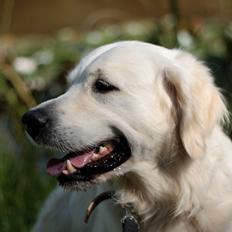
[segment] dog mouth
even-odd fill
[[[131,155],[131,150],[128,142],[125,137],[121,136],[121,137],[103,141],[93,146],[87,146],[83,149],[78,151],[69,153],[61,159],[52,159],[48,161],[47,166],[47,173],[53,176],[57,176],[58,180],[61,185],[65,185],[82,181],[92,181],[100,175],[111,171],[118,167],[129,159]]]

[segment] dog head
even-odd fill
[[[170,154],[170,160],[174,143],[181,147],[188,157],[195,158],[201,157],[204,153],[206,139],[225,114],[226,110],[223,101],[206,68],[197,61],[191,55],[175,50],[171,50],[149,44],[138,42],[121,42],[104,46],[88,54],[70,74],[72,85],[68,91],[59,97],[43,103],[25,113],[22,119],[27,128],[27,132],[37,144],[52,147],[67,153],[63,158],[49,160],[47,167],[48,173],[57,177],[61,185],[77,188],[87,188],[90,184],[123,175],[128,172],[133,172],[134,168],[145,162],[157,167],[157,159]]]

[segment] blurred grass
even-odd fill
[[[227,99],[232,106],[232,23],[223,23],[215,21],[205,21],[197,20],[189,22],[181,21],[177,23],[170,15],[157,22],[132,22],[121,25],[112,25],[81,34],[69,28],[60,30],[57,34],[49,37],[29,36],[22,38],[16,38],[10,35],[0,36],[0,209],[0,231],[5,232],[16,231],[21,232],[29,230],[35,221],[39,209],[56,182],[53,178],[47,176],[45,171],[46,161],[53,152],[36,147],[27,140],[20,121],[21,115],[35,102],[40,102],[56,96],[64,92],[67,86],[66,76],[69,71],[81,57],[90,50],[103,44],[115,41],[133,39],[145,41],[168,47],[178,47],[190,51],[206,62],[215,76],[217,84],[222,88]]]

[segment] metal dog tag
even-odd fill
[[[121,222],[122,224],[123,232],[139,232],[139,225],[136,219],[133,215],[129,214],[127,210],[127,212],[126,215],[122,218]]]

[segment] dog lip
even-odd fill
[[[113,170],[118,167],[125,162],[131,157],[131,149],[128,142],[125,137],[120,137],[115,144],[115,148],[114,149],[111,153],[100,159],[92,162],[87,163],[87,164],[82,167],[77,169],[77,171],[68,175],[62,174],[58,175],[58,180],[60,184],[64,186],[67,185],[72,185],[72,183],[76,183],[74,185],[78,184],[79,181],[93,181],[98,176]]]

